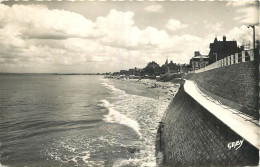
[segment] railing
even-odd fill
[[[250,50],[246,51],[242,51],[242,53],[235,53],[235,55],[233,55],[226,57],[211,64],[207,66],[194,71],[194,73],[198,73],[214,69],[222,67],[227,66],[234,64],[236,64],[244,62],[253,61],[254,59],[254,52],[253,50]]]

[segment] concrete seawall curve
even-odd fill
[[[258,110],[259,106],[258,101],[259,103],[259,83],[258,78],[259,74],[259,65],[258,61],[253,61],[249,62],[246,62],[227,66],[207,71],[200,73],[191,73],[184,76],[185,79],[192,80],[196,82],[200,87],[213,94],[220,97],[226,99],[223,101],[220,99],[224,104],[227,99],[235,103],[232,107],[235,107],[240,110],[240,111],[253,117],[257,120],[259,120],[259,112]]]
[[[198,102],[186,92],[183,86],[181,86],[178,92],[169,105],[163,116],[162,125],[158,130],[156,150],[163,152],[163,164],[166,166],[235,166],[242,165],[240,166],[250,165],[250,166],[258,164],[258,149],[235,132],[206,109]],[[231,148],[228,147],[230,143],[243,140],[243,143],[239,149]]]
[[[259,135],[260,127],[258,123],[258,121],[253,120],[251,116],[247,115],[240,111],[223,104],[219,101],[205,94],[198,88],[196,83],[193,81],[187,80],[185,83],[184,88],[185,92],[186,92],[204,108],[222,122],[229,127],[236,133],[246,140],[251,144],[260,150]]]

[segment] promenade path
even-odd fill
[[[187,93],[203,107],[211,113],[217,118],[239,135],[259,150],[260,150],[260,142],[259,138],[260,128],[258,121],[254,120],[251,116],[246,115],[239,111],[231,108],[225,105],[200,91],[195,82],[190,80],[186,80],[184,85],[184,89],[186,93]]]

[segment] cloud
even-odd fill
[[[247,26],[243,26],[245,25],[239,27],[235,27],[228,32],[226,36],[231,40],[233,40],[233,39],[237,41],[240,46],[244,44],[249,44],[250,42],[252,47],[253,41],[253,32],[252,28],[247,28]],[[255,31],[256,35],[255,33],[256,37],[256,40],[259,40],[260,38],[260,30],[258,26],[257,25]]]
[[[104,34],[95,30],[95,23],[76,13],[60,10],[49,10],[46,6],[32,5],[14,5],[11,7],[1,4],[0,5],[0,44],[1,46],[0,55],[2,71],[10,70],[10,68],[18,69],[18,67],[31,67],[33,71],[36,67],[41,66],[42,70],[49,70],[45,69],[46,65],[71,65],[80,64],[88,60],[92,61],[93,57],[88,55],[93,52],[85,54],[85,51],[89,51],[88,46],[95,46],[97,50],[98,45],[95,40],[98,38],[102,38]],[[85,44],[81,46],[79,43]]]
[[[163,8],[162,5],[156,4],[152,5],[151,5],[144,8],[145,11],[149,12],[153,12],[158,13],[163,12]]]
[[[136,67],[143,67],[150,61],[154,60],[160,64],[164,63],[167,55],[175,62],[184,63],[189,63],[189,58],[193,56],[194,49],[197,50],[201,48],[202,39],[198,37],[190,35],[170,35],[164,30],[160,30],[154,27],[149,26],[142,29],[136,26],[134,20],[134,13],[130,11],[122,12],[123,11],[112,10],[105,16],[100,16],[94,21],[89,20],[80,14],[62,10],[51,10],[44,6],[30,5],[14,5],[10,7],[5,5],[0,5],[0,43],[1,47],[0,52],[0,71],[15,72],[99,72],[116,71]],[[174,25],[175,29],[187,27],[181,24]]]
[[[172,19],[171,18],[165,26],[170,30],[173,31],[175,31],[179,29],[185,28],[188,26],[186,24],[182,24],[179,20]]]
[[[233,0],[228,0],[226,6],[230,6],[239,7],[243,6],[256,5],[257,1],[255,0],[235,0],[237,1]]]
[[[5,12],[1,12],[0,19],[2,24],[1,26],[5,25],[4,29],[7,31],[10,29],[15,32],[20,32],[22,38],[32,38],[55,39],[78,38],[92,38],[100,36],[93,31],[95,24],[91,21],[79,14],[67,11],[59,10],[49,10],[46,6],[32,5],[13,5],[12,7],[8,7],[4,5],[0,4],[0,8]]]
[[[237,1],[229,0],[226,5],[227,7],[231,7],[235,8],[237,15],[234,19],[236,21],[237,21],[242,24],[259,24],[259,2],[254,0],[239,0]]]
[[[215,32],[221,31],[223,28],[223,22],[221,23],[212,23],[204,22],[204,26],[205,28]]]
[[[132,50],[145,49],[150,49],[151,47],[155,48],[169,38],[167,32],[163,30],[159,30],[153,27],[146,27],[146,28],[141,30],[141,29],[134,25],[134,21],[133,19],[134,13],[132,12],[122,12],[114,10],[111,10],[107,16],[103,17],[98,17],[96,22],[96,26],[98,30],[98,31],[108,34],[99,41],[104,45]]]
[[[239,22],[243,24],[255,24],[253,25],[259,24],[259,13],[258,6],[249,6],[251,7],[241,8],[238,10],[237,11],[237,17],[234,18],[234,20]]]
[[[126,47],[136,45],[134,40],[131,40],[133,33],[138,33],[139,30],[133,26],[134,22],[133,18],[134,14],[133,12],[125,12],[117,11],[113,9],[114,10],[111,10],[107,16],[103,17],[98,17],[96,20],[96,29],[101,33],[106,34],[106,36],[100,40],[101,43],[105,45],[115,46],[122,47]],[[125,40],[128,39],[130,40]]]

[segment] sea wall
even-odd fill
[[[246,141],[244,141],[242,146],[238,150],[232,149],[229,150],[227,146],[231,142],[242,140],[242,138],[211,114],[184,91],[182,86],[170,104],[168,108],[165,112],[162,120],[163,124],[158,130],[157,137],[157,142],[156,146],[157,152],[162,151],[164,156],[163,161],[164,166],[230,166],[239,165],[243,166],[248,165],[250,166],[258,164],[258,150]]]
[[[194,100],[190,95],[186,93],[182,86],[169,105],[163,116],[161,125],[158,129],[156,147],[157,153],[162,152],[163,154],[163,162],[164,166],[249,166],[258,165],[259,153],[258,149],[246,141],[244,140],[243,145],[238,149],[229,149],[227,144],[244,139],[240,136],[200,105],[199,101]],[[220,101],[224,104],[241,111],[257,119],[259,118],[258,109],[258,105],[259,99],[258,94],[259,90],[258,85],[258,71],[259,69],[257,61],[252,61],[228,66],[199,73],[194,73],[183,76],[183,78],[195,81],[202,92]]]
[[[259,96],[258,95],[259,90],[258,83],[258,64],[256,60],[251,62],[246,62],[238,64],[234,64],[232,65],[211,70],[200,73],[189,74],[184,77],[185,79],[189,79],[194,81],[200,86],[211,93],[233,102],[240,106],[239,110],[257,119],[259,118],[258,107]],[[225,103],[225,99],[223,102]]]

